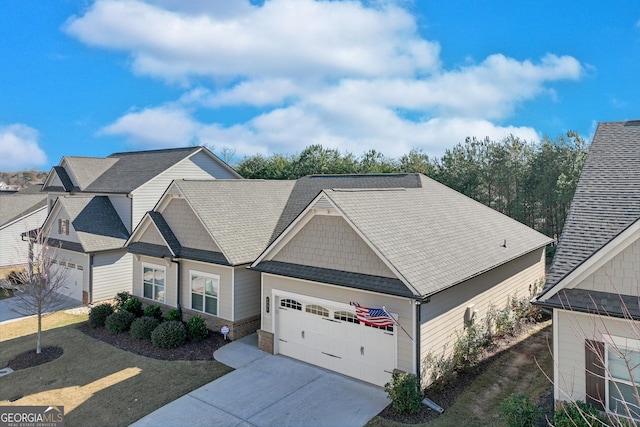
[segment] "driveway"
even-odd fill
[[[5,298],[0,300],[0,323],[22,318],[29,317],[14,310],[20,303],[19,299],[15,297]],[[48,311],[47,312],[71,309],[81,307],[83,306],[82,302],[66,296],[60,296],[60,304]]]
[[[132,425],[136,427],[183,426],[362,426],[388,405],[389,401],[383,389],[282,356],[268,354],[257,348],[257,336],[254,334],[228,344],[214,353],[216,359],[236,369],[232,372],[170,403],[141,419]]]

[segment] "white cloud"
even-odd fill
[[[554,100],[553,82],[580,79],[585,67],[574,57],[549,54],[535,60],[519,60],[497,53],[479,62],[467,61],[464,66],[449,70],[441,68],[439,42],[424,39],[419,33],[415,17],[392,2],[271,0],[257,6],[246,1],[205,1],[183,2],[176,0],[98,0],[81,15],[70,18],[64,27],[67,33],[90,45],[127,52],[131,58],[134,72],[158,77],[188,88],[178,100],[127,113],[101,131],[106,134],[123,135],[144,146],[176,146],[191,142],[233,147],[238,155],[297,152],[313,142],[359,154],[373,148],[393,157],[418,147],[435,156],[468,136],[500,138],[511,133],[531,141],[539,137],[533,128],[501,125],[528,101],[544,95]],[[225,108],[244,109],[239,119],[225,119]]]
[[[23,124],[12,124],[10,125],[0,126],[0,170],[7,171],[16,171],[36,167],[43,165],[48,161],[45,153],[40,147],[38,141],[39,134],[37,130]]]

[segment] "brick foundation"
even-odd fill
[[[258,328],[257,332],[258,336],[258,348],[270,354],[274,354],[274,334],[263,330]]]

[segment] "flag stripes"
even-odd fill
[[[362,323],[373,326],[384,327],[393,326],[394,322],[388,314],[383,308],[367,308],[363,307],[358,303],[354,302],[350,302],[350,305],[354,306],[356,310],[356,315],[358,320]]]

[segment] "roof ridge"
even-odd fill
[[[131,155],[151,153],[171,152],[180,151],[195,151],[198,149],[206,148],[202,146],[189,146],[187,147],[180,147],[160,149],[144,150],[132,151],[116,152],[109,155],[105,158],[119,157]]]

